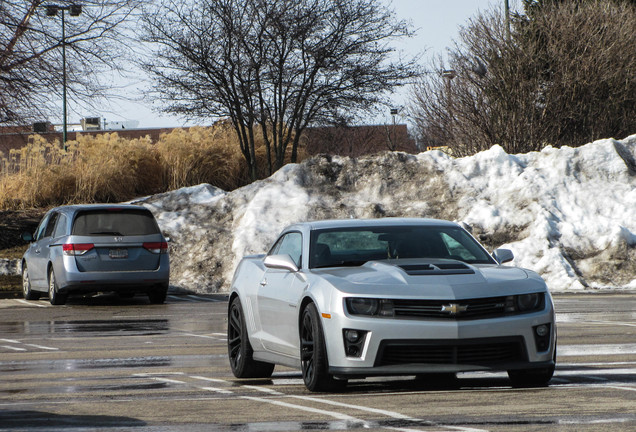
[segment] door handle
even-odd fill
[[[265,286],[267,285],[267,281],[268,280],[265,279],[261,280],[260,285],[264,287]]]

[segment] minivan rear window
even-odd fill
[[[160,232],[159,228],[152,214],[148,210],[142,209],[101,209],[97,210],[89,210],[78,212],[73,224],[72,235],[115,235],[122,236],[145,235],[156,234]]]

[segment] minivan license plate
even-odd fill
[[[109,257],[112,259],[123,259],[128,258],[128,250],[126,249],[110,249],[109,252]]]

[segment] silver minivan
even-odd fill
[[[59,305],[66,303],[67,295],[114,291],[124,297],[131,297],[138,293],[146,293],[151,302],[159,304],[165,301],[169,283],[169,265],[168,244],[151,212],[142,206],[132,205],[91,204],[55,207],[46,213],[34,234],[24,233],[21,237],[30,244],[22,259],[23,296],[28,300],[37,300],[43,294],[48,293],[50,304]]]

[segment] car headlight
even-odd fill
[[[379,303],[378,299],[364,298],[347,298],[347,306],[350,313],[360,315],[375,315],[378,309]]]
[[[534,310],[538,308],[540,304],[540,297],[541,297],[539,293],[533,293],[527,294],[517,296],[517,307],[519,311],[529,311]]]
[[[393,301],[386,299],[363,298],[355,297],[345,299],[346,306],[349,313],[353,315],[380,316],[385,317],[389,317],[394,315]]]
[[[525,294],[513,296],[508,296],[506,299],[506,312],[529,312],[531,311],[543,309],[544,293],[528,293],[530,294]]]

